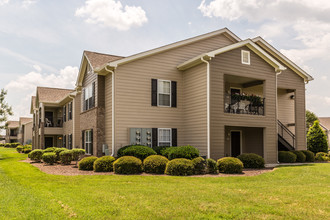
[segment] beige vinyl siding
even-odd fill
[[[115,135],[116,139],[115,142],[116,150],[121,147],[127,145],[129,142],[128,132],[130,128],[177,128],[177,137],[178,145],[184,144],[183,133],[183,76],[181,71],[177,70],[177,65],[189,59],[202,53],[223,47],[233,43],[223,35],[219,35],[214,37],[173,49],[122,65],[116,69],[115,78],[115,93],[116,97],[115,102]],[[159,79],[177,81],[177,108],[151,106],[151,79]]]
[[[286,89],[278,89],[278,100],[277,98],[278,104],[278,120],[282,121],[280,122],[282,123],[289,128],[291,132],[295,133],[295,126],[288,126],[288,124],[294,124],[295,122],[295,105],[294,107],[295,102],[294,99],[289,98],[295,93],[288,93]]]
[[[84,89],[85,88],[90,85],[94,82],[95,82],[95,106],[98,106],[98,75],[92,71],[87,71],[88,68],[86,68],[84,77],[82,85]],[[83,104],[84,98],[82,94],[81,98],[82,102],[81,103],[81,109],[83,112]]]
[[[224,156],[225,132],[225,126],[254,127],[260,127],[264,128],[264,156],[267,163],[277,162],[277,141],[276,118],[276,76],[274,68],[272,67],[257,55],[246,47],[242,47],[219,55],[211,60],[211,102],[211,157],[216,159]],[[265,116],[247,115],[241,115],[224,113],[224,74],[246,77],[249,77],[261,80],[264,80],[263,93],[266,100],[265,103]],[[251,65],[245,65],[241,63],[241,50],[250,50],[251,61]]]
[[[112,147],[112,74],[108,74],[105,78],[105,93],[104,91],[105,97],[105,141],[108,146],[109,152],[112,153],[111,151]]]
[[[295,94],[294,104],[295,102],[295,123],[296,147],[299,151],[300,150],[306,149],[306,136],[305,113],[305,84],[303,79],[290,69],[288,69],[284,71],[278,76],[278,88],[289,89],[294,89],[295,91],[294,96]],[[285,111],[281,111],[280,107],[279,110],[279,115],[286,114],[286,112]]]
[[[202,64],[195,67],[189,69],[185,71],[183,75],[184,91],[184,98],[183,102],[184,108],[184,143],[197,147],[200,151],[200,155],[205,156],[207,155],[207,98],[206,81],[207,77],[206,72],[206,64]]]

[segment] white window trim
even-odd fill
[[[157,79],[157,106],[160,107],[171,107],[172,105],[172,100],[171,93],[172,95],[171,86],[171,80],[167,80]],[[170,91],[169,94],[170,98],[170,102],[169,106],[165,105],[160,105],[159,102],[159,94],[166,94],[164,93],[160,93],[159,88],[159,82],[169,82],[170,84],[170,89],[169,87]],[[168,95],[167,93],[166,95]]]
[[[88,100],[85,111],[89,110],[90,109],[89,107],[90,103],[89,102],[90,98],[94,97],[93,96],[93,83],[91,83],[85,87],[84,88],[85,90],[83,98],[82,109],[83,107],[83,106],[86,101],[87,100]],[[89,88],[90,88],[90,91],[91,95],[87,98],[86,99],[87,95],[86,95],[87,93],[87,91],[89,96],[89,92],[88,93]]]
[[[87,141],[87,133],[92,131],[90,130],[85,130],[84,133],[85,131],[84,137],[85,141],[84,139],[84,147],[86,154],[87,155],[91,155],[91,153],[87,151],[86,144],[90,144],[93,145],[92,141]]]
[[[245,50],[241,50],[241,60],[242,64],[250,65],[250,51]],[[248,55],[248,62],[244,62],[244,58],[243,60],[244,56],[244,53],[247,53]]]
[[[160,144],[160,130],[169,130],[170,132],[170,143],[169,141],[170,145],[168,146],[172,146],[172,128],[158,128],[158,132],[157,130],[158,134],[158,136],[157,141],[158,141],[157,145],[160,146],[159,142]]]

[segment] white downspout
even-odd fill
[[[70,95],[69,94],[69,98],[71,98],[72,102],[72,113],[71,111],[72,119],[73,127],[72,125],[73,129],[72,134],[72,145],[74,149],[75,147],[75,129],[76,131],[75,126],[75,113],[74,115],[75,109],[75,104],[74,97]]]
[[[276,86],[276,119],[275,123],[277,135],[278,133],[278,123],[277,125],[278,121],[277,123],[278,117],[278,74],[279,76],[282,72],[283,71],[276,70],[276,84],[275,82]],[[278,145],[276,149],[277,153],[277,163],[279,163],[278,156]]]
[[[201,61],[205,63],[206,63],[207,67],[207,158],[210,158],[210,65],[208,61],[207,61],[202,57],[201,56]]]
[[[112,81],[112,152],[111,156],[114,156],[115,154],[115,81],[114,70],[109,70],[106,65],[105,68],[105,70],[111,73]]]

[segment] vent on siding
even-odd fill
[[[242,50],[241,52],[241,56],[242,64],[246,64],[250,65],[250,52],[248,51]]]

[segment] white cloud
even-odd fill
[[[114,28],[120,30],[127,30],[133,27],[137,27],[141,26],[148,21],[145,11],[139,6],[138,7],[125,5],[124,8],[120,1],[110,0],[86,0],[85,5],[77,9],[75,15],[79,17],[86,17],[86,22],[93,24],[99,24],[105,26]]]
[[[61,88],[74,88],[78,73],[78,67],[67,66],[60,70],[59,74],[47,74],[41,73],[41,69],[39,65],[34,65],[33,67],[38,71],[32,71],[24,75],[20,76],[16,79],[9,82],[5,87],[6,90],[8,90],[8,101],[12,106],[15,114],[15,118],[22,116],[29,116],[30,104],[32,95],[35,95],[37,85],[38,86],[52,87]]]
[[[0,6],[4,5],[9,3],[9,0],[0,0]]]
[[[22,7],[27,8],[28,8],[32,5],[38,2],[38,0],[23,0],[22,5]]]
[[[41,72],[42,68],[38,65],[34,64],[36,65],[33,65],[33,67],[37,72]]]

